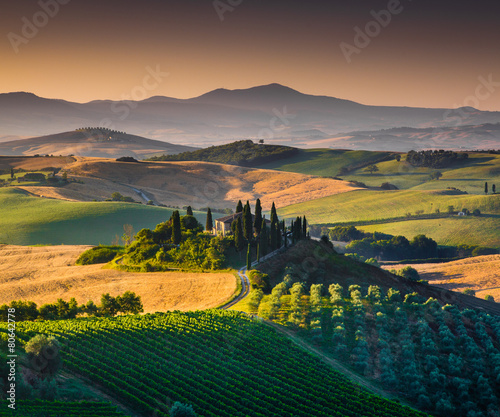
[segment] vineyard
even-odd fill
[[[424,416],[420,412],[376,396],[357,386],[312,355],[306,353],[269,326],[242,313],[217,310],[207,310],[186,313],[172,312],[110,318],[92,318],[45,322],[19,322],[17,329],[18,337],[25,341],[37,333],[53,335],[60,341],[65,369],[89,380],[111,396],[143,416],[168,416],[169,405],[176,401],[192,404],[198,416],[222,417],[267,416],[374,416]]]
[[[22,400],[17,403],[18,412],[4,406],[0,410],[0,417],[9,417],[13,416],[32,417],[49,416],[54,417],[58,416],[71,417],[123,417],[126,415],[116,410],[117,408],[108,403],[88,402],[90,401],[78,402],[47,401],[41,400]]]
[[[378,286],[370,286],[363,297],[360,285],[350,285],[347,291],[338,284],[331,284],[327,291],[322,284],[312,284],[307,295],[303,283],[298,282],[292,283],[291,276],[285,276],[284,280],[274,287],[270,295],[265,295],[259,290],[252,290],[247,305],[250,312],[295,329],[305,338],[361,374],[423,410],[434,414],[472,417],[485,416],[498,416],[500,380],[500,317],[470,309],[459,310],[456,306],[448,305],[442,306],[433,297],[427,300],[416,293],[407,294],[404,299],[398,290],[390,289],[384,295]]]

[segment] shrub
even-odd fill
[[[257,270],[251,270],[248,274],[250,282],[252,289],[262,289],[260,290],[266,291],[269,287],[269,276]]]
[[[111,262],[110,261],[115,258],[118,252],[118,247],[113,247],[97,246],[86,251],[81,254],[77,260],[75,264],[82,265],[86,265]]]
[[[478,209],[474,209],[472,213],[473,216],[480,216],[481,214],[480,210]]]
[[[495,302],[495,300],[493,296],[491,295],[486,295],[485,298],[486,301]]]
[[[128,156],[124,156],[124,157],[117,158],[116,161],[121,162],[133,162],[138,163],[139,161],[132,157]]]
[[[407,266],[403,268],[396,271],[394,269],[390,271],[396,275],[409,279],[413,281],[419,281],[420,277],[417,270],[409,266]]]
[[[475,296],[475,290],[468,288],[463,291],[463,294],[471,296]]]
[[[193,409],[192,405],[189,405],[178,402],[175,402],[173,406],[171,407],[170,412],[170,417],[196,417],[196,414]]]
[[[472,256],[492,255],[497,254],[498,252],[496,249],[484,247],[477,247],[471,252]]]
[[[62,362],[60,355],[60,345],[57,339],[52,336],[48,338],[46,335],[38,334],[29,340],[26,345],[25,350],[28,356],[28,367],[36,373],[41,379],[52,378],[57,372],[61,368]]]

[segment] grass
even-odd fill
[[[500,247],[500,215],[495,216],[469,217],[453,217],[440,219],[414,220],[382,224],[378,224],[363,226],[358,226],[358,228],[366,232],[372,232],[376,231],[393,235],[402,235],[410,239],[418,234],[423,234],[435,240],[438,244],[443,245],[455,246],[466,243],[465,244],[490,247]]]
[[[402,155],[402,162],[392,160],[376,163],[379,171],[373,174],[364,172],[364,167],[369,163],[374,163],[384,157],[390,156],[390,152],[349,151],[320,149],[302,150],[297,156],[272,163],[259,166],[259,167],[306,174],[326,176],[336,176],[342,166],[363,166],[363,168],[353,170],[341,177],[346,180],[353,181],[360,181],[371,187],[378,187],[386,181],[402,189],[416,189],[423,190],[444,189],[448,187],[455,187],[472,194],[482,194],[484,190],[484,182],[497,182],[500,188],[500,155],[473,153],[469,153],[469,159],[446,168],[437,169],[418,167],[414,167],[404,161],[406,156]],[[438,170],[444,175],[439,181],[430,181],[429,177],[431,173]]]
[[[438,209],[443,213],[447,212],[448,206],[453,205],[456,211],[465,208],[471,211],[477,208],[483,213],[494,214],[500,214],[500,199],[498,195],[450,195],[445,192],[431,191],[415,191],[411,190],[391,191],[358,190],[284,207],[278,210],[279,217],[292,218],[305,214],[310,224],[337,223],[370,220],[377,220],[403,217],[408,213],[415,214],[416,211],[421,210],[425,213],[433,213]]]
[[[0,222],[0,242],[19,245],[60,244],[110,244],[117,235],[121,237],[124,224],[131,224],[136,232],[143,228],[153,228],[159,223],[169,219],[172,213],[173,209],[164,208],[131,203],[113,202],[72,202],[53,199],[36,198],[21,190],[10,188],[2,188],[0,192],[0,205],[2,209],[2,216]],[[194,212],[197,219],[204,224],[207,215],[202,212]]]
[[[367,164],[378,160],[389,155],[390,152],[351,151],[347,150],[314,149],[309,149],[305,150],[300,150],[299,154],[290,158],[260,165],[257,167],[264,169],[273,169],[312,175],[327,176],[337,176],[341,167],[352,165]]]

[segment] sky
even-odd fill
[[[326,95],[376,105],[450,108],[471,106],[484,110],[500,110],[500,6],[497,1],[465,1],[391,0],[387,1],[251,0],[99,0],[22,0],[3,5],[0,17],[0,92],[28,91],[43,97],[85,102],[97,99],[137,99],[158,95],[179,98],[195,97],[217,88],[238,89],[278,82],[307,94]]]

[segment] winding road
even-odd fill
[[[241,291],[239,295],[231,301],[227,303],[220,307],[222,309],[227,309],[231,307],[240,301],[244,298],[249,294],[250,286],[249,278],[246,274],[246,265],[238,270],[238,276],[240,277],[241,281]]]

